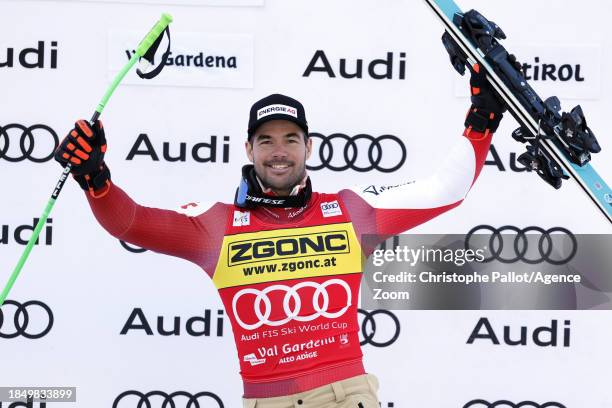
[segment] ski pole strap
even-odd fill
[[[494,133],[498,128],[502,118],[504,114],[496,113],[476,108],[472,106],[470,109],[466,118],[465,125],[466,128],[470,128],[481,133],[487,131],[488,129],[490,133]]]
[[[165,27],[164,33],[168,36],[168,44],[166,50],[161,57],[160,63],[152,70],[148,72],[142,72],[139,67],[136,71],[138,76],[144,79],[151,79],[155,77],[159,74],[166,64],[167,58],[169,56],[171,48],[171,41],[169,27]],[[163,38],[163,35],[160,35],[145,53],[142,57],[146,60],[151,64],[155,64],[154,63],[155,54]]]

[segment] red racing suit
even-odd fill
[[[365,373],[358,335],[357,307],[363,255],[370,255],[375,243],[361,242],[364,234],[377,234],[384,238],[406,231],[459,205],[480,173],[490,145],[491,135],[469,130],[465,132],[442,165],[430,178],[413,182],[399,180],[395,185],[373,185],[343,190],[335,194],[314,193],[304,208],[275,208],[263,207],[247,210],[219,202],[209,206],[193,203],[186,204],[178,211],[149,208],[137,204],[116,185],[112,185],[103,197],[88,199],[96,218],[104,228],[117,238],[154,251],[183,258],[200,266],[212,279],[218,289],[233,329],[246,398],[259,398],[294,394]]]

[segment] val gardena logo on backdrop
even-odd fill
[[[166,65],[160,75],[150,80],[144,80],[138,77],[134,69],[125,78],[124,83],[135,85],[153,85],[199,87],[253,88],[253,36],[248,34],[220,34],[172,32],[171,51],[166,60]],[[135,45],[139,43],[142,33],[135,31],[111,30],[109,34],[108,49],[108,79],[113,78],[133,55]],[[167,35],[160,45],[156,58],[160,58],[167,47]]]

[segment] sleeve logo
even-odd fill
[[[341,208],[337,200],[330,202],[321,203],[321,208],[323,217],[327,218],[328,217],[338,216],[343,214],[342,213]]]

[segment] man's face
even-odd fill
[[[300,182],[306,176],[305,162],[310,157],[312,144],[310,139],[304,141],[304,133],[302,129],[292,122],[284,120],[272,120],[261,125],[252,137],[250,141],[245,144],[247,155],[254,165],[256,173],[265,187],[271,188],[278,195],[285,196],[289,194],[294,186]]]

